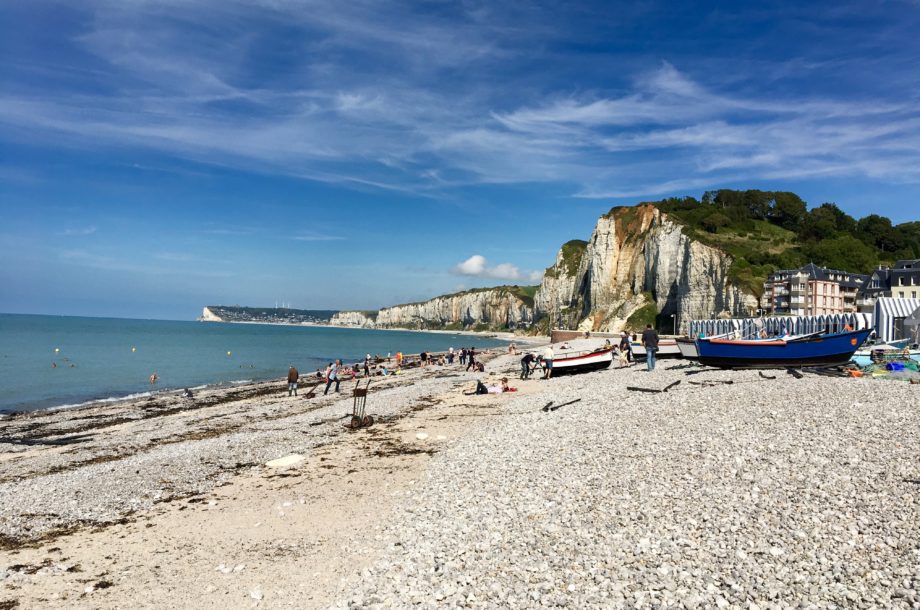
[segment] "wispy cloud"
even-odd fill
[[[69,228],[65,229],[58,234],[64,236],[88,236],[96,233],[97,229],[95,226],[87,226],[89,227],[75,228]]]
[[[493,266],[489,265],[488,261],[484,256],[476,254],[456,265],[451,269],[451,273],[458,275],[513,281],[523,281],[538,282],[542,277],[542,273],[535,271],[525,272],[520,270],[517,266],[510,263],[501,263]]]
[[[896,97],[840,90],[783,89],[781,84],[799,75],[852,67],[819,60],[761,62],[749,77],[738,72],[714,74],[697,58],[635,64],[613,86],[598,78],[595,88],[570,87],[565,79],[502,77],[527,72],[535,54],[554,59],[544,47],[566,31],[536,6],[511,9],[464,3],[421,12],[396,2],[327,3],[268,0],[251,5],[210,1],[124,3],[94,0],[89,27],[72,40],[99,63],[94,68],[107,83],[104,93],[75,92],[67,96],[12,92],[0,96],[0,132],[77,149],[150,150],[199,163],[346,185],[358,189],[434,195],[471,184],[565,183],[577,197],[648,196],[683,188],[784,177],[857,175],[901,182],[920,182],[920,109],[914,93]],[[285,37],[276,62],[258,63],[261,32]],[[305,241],[341,239],[320,233],[292,237]],[[211,228],[206,233],[230,235],[229,229]],[[189,26],[207,21],[208,29]]]

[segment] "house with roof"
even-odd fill
[[[880,267],[873,272],[860,290],[857,299],[858,311],[867,313],[874,311],[877,300],[884,297],[915,299],[920,297],[920,259],[897,260],[892,267]]]
[[[764,284],[764,290],[760,303],[764,314],[778,315],[808,316],[841,314],[857,312],[857,298],[859,291],[871,276],[821,267],[811,263],[800,268],[789,270],[780,270],[770,275]]]

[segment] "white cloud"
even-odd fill
[[[476,254],[454,266],[450,271],[455,274],[460,275],[502,280],[539,282],[542,278],[542,273],[535,271],[522,271],[515,265],[511,263],[501,263],[494,266],[490,266],[487,259],[483,255]]]

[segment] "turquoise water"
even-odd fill
[[[408,354],[474,345],[479,348],[507,345],[502,340],[447,334],[316,327],[282,326],[0,314],[0,411],[31,410],[134,395],[152,391],[283,377],[292,362],[304,376],[338,357],[346,363],[361,361],[366,353],[385,355],[399,351]],[[154,387],[147,380],[154,371],[160,378]]]

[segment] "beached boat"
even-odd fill
[[[702,364],[724,368],[777,368],[811,366],[833,366],[846,364],[870,334],[870,329],[829,334],[824,333],[763,339],[737,339],[714,337],[697,339],[696,343],[700,354],[699,360]]]
[[[603,348],[596,350],[589,350],[566,353],[562,355],[557,354],[553,361],[553,368],[552,375],[555,376],[566,374],[573,374],[605,369],[609,367],[612,361],[612,348]]]
[[[676,340],[678,348],[682,357],[688,359],[699,359],[699,352],[695,340],[688,337],[681,337]]]
[[[660,338],[656,358],[681,357],[681,352],[678,346],[676,339],[672,338]],[[647,356],[645,348],[640,341],[636,340],[631,342],[632,352],[634,357],[643,358]]]

